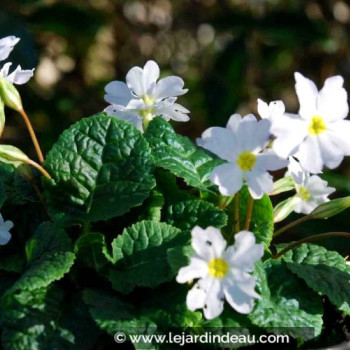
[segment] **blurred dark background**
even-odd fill
[[[19,87],[26,108],[36,129],[43,148],[46,153],[63,130],[82,117],[101,111],[106,105],[103,98],[105,84],[112,80],[124,80],[127,71],[134,65],[143,66],[148,59],[154,59],[160,64],[163,75],[174,74],[182,76],[190,92],[178,100],[190,110],[191,122],[183,124],[176,124],[176,129],[194,139],[209,125],[224,125],[231,114],[237,111],[243,114],[256,111],[256,101],[258,97],[268,101],[282,98],[290,112],[297,112],[298,106],[294,90],[293,71],[299,71],[310,77],[320,86],[328,75],[342,74],[346,82],[346,88],[350,89],[350,1],[340,0],[134,0],[127,1],[108,0],[12,0],[0,2],[0,37],[15,35],[22,38],[9,60],[26,68],[36,67],[35,75],[28,85]],[[28,134],[19,116],[8,110],[6,128],[1,142],[14,144],[34,155]],[[336,172],[325,174],[330,183],[339,189],[338,195],[350,195],[350,163],[345,161]],[[349,230],[348,213],[331,220],[312,223],[314,233],[332,230]],[[294,232],[302,236],[307,233],[310,227],[306,224]],[[349,242],[345,241],[339,245],[349,252]],[[327,245],[340,244],[327,241]]]

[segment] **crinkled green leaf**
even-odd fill
[[[64,230],[50,223],[43,223],[26,245],[27,265],[26,269],[17,282],[12,286],[12,291],[19,289],[29,291],[47,286],[54,281],[62,278],[70,269],[73,264],[75,257],[71,242]]]
[[[287,327],[280,330],[282,334],[289,334],[295,337],[306,340],[311,339],[320,334],[323,322],[322,319],[323,310],[321,300],[314,291],[308,288],[304,281],[292,274],[288,269],[285,262],[278,260],[268,260],[263,264],[257,264],[257,291],[261,296],[261,300],[257,300],[253,310],[249,317],[253,324],[274,332],[278,332],[278,329],[270,329],[273,327]],[[305,328],[310,327],[315,330]]]
[[[48,205],[52,214],[69,219],[80,221],[95,221],[104,220],[121,215],[127,212],[133,207],[140,205],[149,194],[155,183],[153,176],[153,162],[149,147],[139,131],[132,125],[112,117],[108,117],[102,114],[97,115],[81,120],[63,133],[46,158],[45,167],[54,179],[45,181],[46,193]]]
[[[274,225],[274,220],[273,207],[270,198],[265,194],[260,200],[254,200],[253,208],[252,217],[249,230],[253,232],[255,235],[258,243],[263,243],[267,249],[268,248],[272,239],[273,235]],[[240,192],[240,204],[239,206],[240,210],[240,214],[241,230],[243,226],[246,218],[246,216],[248,201],[250,197],[248,189],[245,186]]]
[[[115,263],[114,267],[110,269],[109,277],[112,283],[113,288],[123,293],[127,293],[133,290],[137,286],[150,287],[154,287],[174,277],[174,272],[171,268],[167,260],[167,254],[170,249],[176,246],[181,246],[187,238],[187,234],[181,234],[180,230],[172,226],[162,223],[151,221],[142,221],[128,228],[112,242],[113,255],[110,260]]]
[[[87,266],[91,267],[98,270],[102,267],[108,263],[108,261],[106,257],[103,253],[106,244],[105,240],[105,236],[100,233],[86,233],[79,237],[75,244],[74,249],[77,256],[77,262],[80,262]]]
[[[157,324],[158,328],[177,327],[198,327],[202,319],[202,311],[192,311],[187,308],[186,301],[186,296],[188,292],[188,287],[185,285],[175,284],[168,284],[165,286],[161,286],[155,289],[153,289],[149,296],[146,296],[141,306],[141,313],[146,316],[156,324]]]
[[[4,295],[1,302],[1,322],[2,334],[1,341],[3,350],[31,350],[74,349],[74,335],[67,329],[60,327],[59,322],[61,311],[62,295],[61,291],[53,288],[45,289],[44,288],[31,291],[21,291],[16,293]]]
[[[115,294],[107,293],[106,291],[89,289],[89,290],[84,291],[84,297],[85,303],[89,306],[90,314],[98,326],[112,336],[121,331],[127,332],[129,327],[131,332],[137,328],[141,332],[150,326],[155,328],[157,326],[145,317],[141,316],[140,310],[138,308],[122,299]]]
[[[204,190],[206,190],[213,185],[209,179],[210,173],[214,168],[223,162],[219,159],[214,157],[202,149],[196,147],[193,142],[186,137],[176,134],[174,130],[170,124],[162,118],[153,118],[149,125],[145,135],[152,149],[152,153],[154,157],[157,166],[169,170],[177,176],[183,178],[188,185]]]
[[[226,225],[227,221],[227,217],[225,213],[221,210],[216,207],[212,204],[199,199],[190,199],[173,204],[168,207],[165,214],[164,220],[168,223],[179,228],[180,229],[185,231],[190,230],[197,225],[203,228],[210,226],[220,228]]]
[[[288,252],[281,258],[287,262],[287,267],[294,273],[305,281],[307,285],[320,295],[326,295],[333,304],[349,316],[350,314],[350,267],[342,256],[336,252],[328,250],[320,246],[312,244],[302,244],[302,245]]]

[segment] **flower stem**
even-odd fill
[[[234,197],[234,232],[236,233],[240,231],[240,227],[239,210],[239,193],[236,193]]]
[[[40,146],[33,128],[28,116],[24,110],[25,109],[20,109],[19,112],[26,125],[31,137],[33,143],[39,160],[42,165],[44,163],[44,159]]]
[[[29,159],[26,163],[34,167],[40,171],[47,179],[51,179],[51,177],[49,173],[40,165],[32,160]]]
[[[276,237],[287,230],[295,226],[299,225],[299,224],[309,220],[313,218],[309,215],[302,217],[284,226],[278,230],[274,232],[273,238],[274,237]]]
[[[336,237],[344,237],[350,239],[350,233],[344,232],[328,232],[326,233],[313,235],[301,240],[297,241],[294,242],[290,244],[278,253],[273,256],[273,259],[277,259],[279,258],[287,252],[292,249],[295,248],[304,243],[307,243],[322,239]]]
[[[254,201],[253,197],[249,194],[249,198],[247,207],[247,211],[246,218],[244,226],[244,230],[249,230],[250,224],[251,222],[253,209]]]

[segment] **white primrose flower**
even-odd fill
[[[295,187],[297,192],[293,201],[294,205],[294,211],[297,213],[309,214],[317,207],[321,204],[329,201],[328,196],[334,192],[336,188],[327,187],[327,182],[323,180],[317,175],[308,176],[306,175],[300,184],[295,183]]]
[[[261,118],[270,120],[271,124],[273,123],[275,119],[279,117],[284,115],[285,111],[285,106],[283,102],[279,100],[277,101],[273,101],[268,104],[262,100],[258,98],[258,107],[257,107],[259,115],[261,116]]]
[[[176,278],[177,282],[182,283],[190,282],[194,279],[199,279],[193,287],[188,293],[186,302],[189,309],[193,311],[197,309],[204,309],[204,316],[208,319],[212,319],[218,316],[222,313],[224,305],[224,298],[237,311],[243,314],[247,314],[251,312],[254,305],[254,299],[260,299],[260,297],[255,291],[256,279],[249,273],[253,272],[255,262],[262,258],[264,249],[262,244],[256,244],[254,234],[248,231],[241,231],[235,235],[235,244],[228,247],[225,240],[219,230],[213,227],[209,227],[204,229],[197,226],[192,229],[192,246],[195,252],[192,257],[189,265],[180,269]]]
[[[242,187],[246,182],[251,195],[255,199],[259,199],[266,193],[272,192],[273,188],[273,177],[267,172],[280,169],[288,165],[288,161],[281,159],[271,150],[264,150],[269,141],[271,123],[265,119],[259,121],[252,115],[248,115],[243,118],[240,115],[236,114],[229,118],[226,128],[218,127],[213,127],[208,129],[202,134],[202,138],[197,139],[197,144],[215,154],[228,162],[215,168],[214,168],[210,176],[211,181],[218,186],[221,193],[227,196],[237,193]]]
[[[350,121],[344,120],[348,114],[349,108],[347,100],[347,94],[343,86],[343,78],[340,76],[334,76],[326,79],[323,88],[319,91],[314,83],[299,73],[295,73],[296,85],[296,91],[300,105],[299,115],[285,114],[272,125],[271,131],[276,137],[273,148],[278,155],[284,158],[293,155],[300,161],[302,168],[309,172],[314,174],[322,172],[324,165],[332,169],[337,167],[343,159],[344,155],[350,155]]]
[[[126,79],[126,83],[119,81],[113,81],[106,85],[105,90],[106,91],[105,100],[112,105],[105,109],[105,112],[120,119],[133,123],[139,128],[140,122],[148,123],[154,116],[161,116],[167,120],[173,119],[174,120],[184,122],[189,120],[187,113],[190,113],[186,108],[176,103],[177,97],[186,93],[188,90],[183,88],[184,82],[180,77],[174,76],[169,76],[158,80],[160,72],[157,63],[153,61],[148,61],[145,65],[143,69],[139,67],[133,67],[127,74]]]
[[[25,84],[32,77],[34,73],[34,69],[28,70],[21,70],[21,66],[17,66],[17,68],[9,74],[9,70],[12,64],[9,62],[4,64],[4,65],[0,71],[0,76],[5,79],[6,79],[12,83],[18,85]],[[14,36],[10,36],[0,39],[0,61],[6,60],[16,44],[18,43],[20,39]]]
[[[14,226],[12,221],[4,221],[2,216],[0,213],[0,245],[6,245],[9,241],[11,238],[10,229]]]

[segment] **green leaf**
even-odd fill
[[[145,317],[141,316],[138,308],[123,300],[119,296],[100,290],[96,290],[91,289],[84,291],[84,297],[85,303],[89,306],[90,314],[98,326],[112,336],[119,331],[125,330],[127,333],[128,327],[132,333],[136,328],[141,331],[146,329],[150,326],[156,327],[156,325]]]
[[[70,240],[64,230],[50,223],[43,223],[26,245],[27,265],[26,269],[17,282],[13,286],[11,290],[12,292],[19,289],[29,291],[47,286],[54,281],[62,278],[70,269],[74,262],[75,256],[72,250],[72,245]]]
[[[167,260],[167,254],[170,248],[182,245],[184,240],[188,239],[187,234],[181,234],[178,229],[164,223],[159,223],[151,221],[142,221],[124,230],[123,234],[117,237],[112,243],[113,254],[110,260],[115,263],[115,267],[110,269],[109,277],[112,283],[114,289],[123,293],[127,293],[133,290],[136,286],[151,287],[155,287],[160,284],[169,280],[174,277],[174,272],[171,268]]]
[[[273,207],[270,198],[265,194],[260,200],[254,200],[253,208],[252,217],[249,230],[253,232],[255,235],[258,243],[263,243],[267,249],[268,248],[272,239],[273,235],[274,227],[274,220]],[[248,203],[250,196],[249,192],[246,186],[240,191],[239,205],[240,215],[241,228],[244,223],[246,218],[247,210]]]
[[[109,262],[103,252],[105,248],[106,244],[105,240],[105,236],[100,233],[86,233],[79,237],[75,243],[74,250],[76,254],[77,258],[77,262],[81,262],[86,266],[91,267],[97,270],[101,269],[104,266]]]
[[[4,295],[1,302],[1,308],[2,348],[5,350],[29,350],[74,349],[74,336],[70,331],[59,326],[59,320],[61,311],[62,295],[60,290],[54,288],[44,289],[45,288],[32,291],[22,291],[17,293]]]
[[[213,185],[209,179],[210,174],[214,167],[220,165],[223,161],[211,155],[202,149],[198,148],[187,138],[180,135],[176,134],[171,125],[163,119],[158,117],[153,119],[149,125],[145,135],[152,149],[152,153],[154,157],[157,166],[169,170],[177,176],[183,178],[187,184],[202,190],[206,190]]]
[[[227,217],[225,213],[221,210],[216,207],[212,204],[199,199],[190,199],[192,200],[187,200],[176,203],[169,206],[168,207],[165,214],[164,221],[184,231],[190,230],[197,225],[203,228],[210,226],[220,228],[226,225],[227,221]]]
[[[336,252],[328,250],[320,246],[312,244],[302,244],[302,245],[288,252],[281,258],[287,262],[287,267],[294,273],[305,281],[307,285],[320,295],[326,295],[334,305],[348,315],[350,315],[350,267],[342,256]]]
[[[320,334],[322,327],[322,316],[323,312],[321,299],[300,279],[290,273],[285,263],[279,260],[268,260],[263,264],[257,264],[257,290],[262,299],[257,301],[252,313],[248,316],[252,323],[269,331],[278,332],[278,329],[273,329],[273,327],[287,327],[280,330],[280,331],[305,340],[311,339]],[[304,327],[310,327],[314,328],[314,332],[310,329]]]
[[[82,120],[63,133],[46,158],[45,167],[54,179],[45,181],[46,193],[50,213],[79,221],[95,221],[104,220],[121,215],[127,212],[133,207],[140,205],[149,194],[155,183],[153,176],[153,162],[149,147],[139,131],[132,125],[112,117],[108,117],[103,114],[99,114]]]
[[[188,286],[177,284],[167,284],[166,286],[162,286],[152,290],[144,299],[144,301],[140,307],[140,311],[151,320],[160,328],[175,327],[183,328],[190,327],[198,327],[202,319],[202,311],[191,311],[187,308],[186,301],[186,296],[188,292]]]

